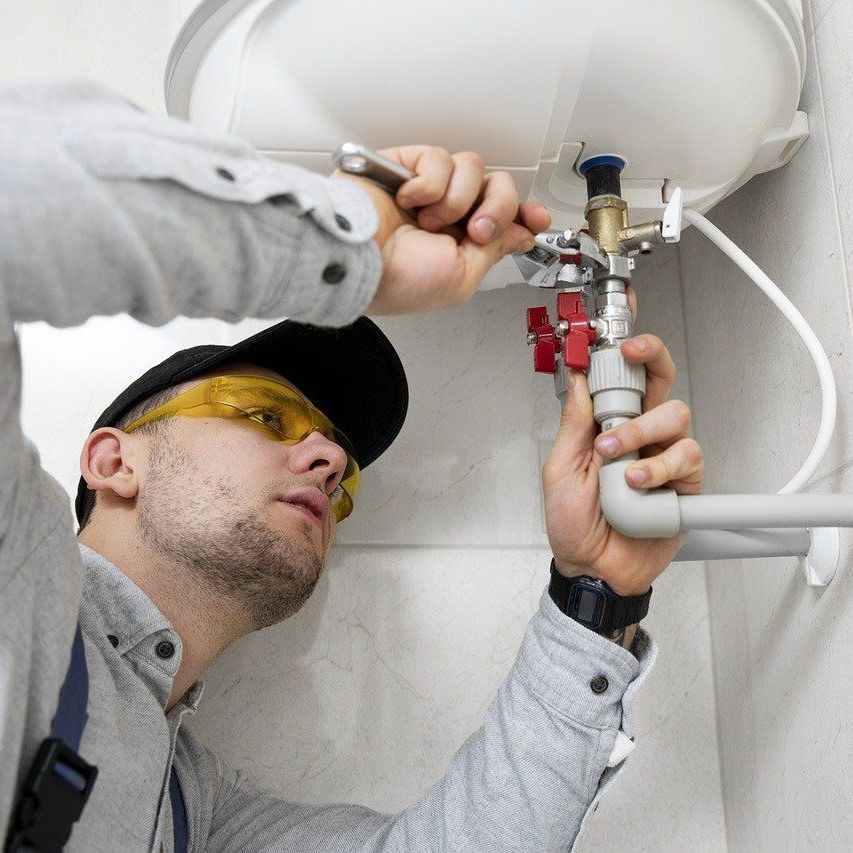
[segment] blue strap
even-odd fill
[[[174,842],[175,853],[187,853],[188,847],[188,825],[186,808],[181,786],[174,766],[171,773],[169,786],[172,811]]]
[[[89,687],[89,678],[82,631],[78,622],[74,638],[69,665],[60,691],[57,710],[51,725],[51,737],[58,738],[77,753],[88,718],[87,710]],[[173,818],[175,853],[188,853],[188,824],[185,802],[177,774],[173,768],[171,773],[169,787]],[[58,764],[54,769],[73,786],[82,789],[85,785],[85,780],[73,778],[79,775],[70,766]]]
[[[71,656],[65,678],[60,691],[57,710],[51,725],[51,737],[59,738],[71,749],[77,753],[88,717],[87,712],[89,681],[82,631],[78,622],[72,646]]]

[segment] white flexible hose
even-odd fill
[[[820,380],[822,406],[820,423],[815,443],[798,473],[777,493],[788,494],[796,492],[804,486],[813,475],[824,456],[831,441],[836,419],[837,397],[835,381],[828,358],[820,342],[803,317],[793,304],[757,265],[730,239],[706,218],[693,210],[684,209],[682,215],[684,220],[692,224],[724,253],[758,286],[779,309],[800,336],[812,357]]]

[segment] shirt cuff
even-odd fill
[[[351,180],[327,177],[260,155],[238,138],[210,136],[184,122],[145,115],[98,86],[83,84],[52,89],[53,97],[64,95],[72,106],[64,106],[59,140],[66,153],[87,172],[104,181],[130,181],[144,184],[175,183],[199,195],[234,204],[234,231],[239,233],[239,216],[247,213],[257,226],[256,256],[277,273],[252,316],[290,316],[301,322],[334,327],[350,324],[367,310],[381,278],[381,256],[373,239],[378,227],[378,215],[370,198]],[[241,238],[250,242],[256,235],[246,232]]]
[[[378,216],[371,200],[355,183],[346,179],[326,178],[307,172],[300,176],[299,190],[271,197],[272,201],[252,206],[255,219],[271,227],[279,241],[283,259],[281,287],[289,289],[287,303],[290,315],[301,322],[332,327],[348,325],[365,313],[378,288],[382,270],[380,250],[372,239],[378,227]],[[288,245],[284,236],[290,223],[274,217],[282,201],[285,207],[295,205],[301,216],[310,217],[316,227],[300,229],[297,236],[298,246]],[[293,169],[270,161],[269,166],[276,170]],[[280,292],[273,295],[273,305],[282,303]]]
[[[516,663],[519,673],[540,700],[572,719],[584,725],[601,729],[624,730],[630,738],[630,722],[623,719],[623,697],[631,698],[653,664],[655,655],[654,642],[639,628],[635,644],[636,656],[626,649],[586,628],[560,611],[546,589],[522,643]]]

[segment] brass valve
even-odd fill
[[[608,194],[595,196],[589,200],[585,210],[585,216],[588,223],[590,236],[609,254],[622,252],[619,233],[628,227],[628,220],[627,203],[617,195]]]

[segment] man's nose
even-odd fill
[[[291,467],[295,473],[305,473],[310,472],[322,478],[322,487],[328,496],[332,493],[339,483],[346,468],[348,460],[346,452],[337,444],[331,441],[320,433],[315,431],[311,433],[296,445],[292,446]]]

